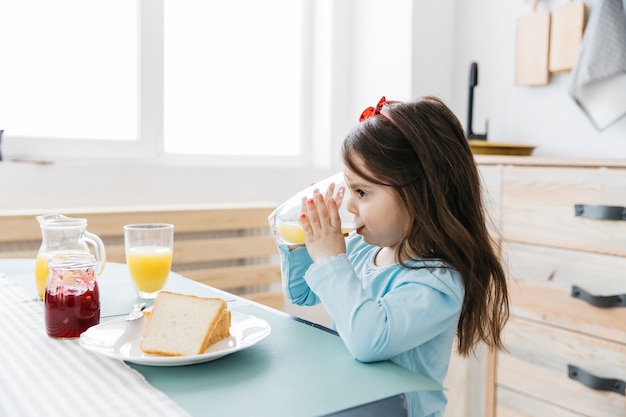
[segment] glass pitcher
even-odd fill
[[[37,255],[35,273],[38,295],[43,300],[46,283],[49,273],[49,258],[54,255],[91,254],[88,244],[92,246],[95,254],[96,264],[95,271],[97,276],[101,275],[106,262],[106,254],[103,242],[98,236],[87,231],[87,220],[80,218],[72,218],[59,214],[46,214],[35,217],[40,224],[42,235],[42,243]]]
[[[296,194],[279,206],[268,218],[271,229],[276,239],[280,243],[284,243],[292,245],[305,244],[304,232],[299,222],[299,216],[302,212],[302,202],[311,197],[317,189],[325,196],[330,186],[334,185],[333,197],[337,197],[338,192],[343,188],[344,192],[343,198],[339,207],[339,212],[341,220],[341,225],[343,233],[348,233],[356,229],[355,216],[347,210],[347,203],[349,198],[351,198],[351,192],[345,180],[344,174],[340,172],[329,177],[310,186]]]

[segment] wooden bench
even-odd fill
[[[159,206],[151,207],[113,209],[104,211],[88,210],[61,213],[71,217],[85,218],[88,222],[87,230],[101,237],[104,242],[108,261],[125,263],[123,228],[124,224],[158,222],[175,224],[175,238],[172,270],[188,278],[241,295],[274,308],[283,309],[284,303],[280,282],[280,267],[277,249],[266,219],[275,207],[261,203],[261,205],[184,207],[171,208]],[[35,258],[42,240],[39,224],[35,218],[39,213],[20,213],[16,214],[0,214],[0,258]]]

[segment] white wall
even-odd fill
[[[123,206],[138,206],[154,204],[175,205],[261,202],[276,203],[284,200],[313,181],[323,179],[333,171],[316,169],[290,170],[252,168],[248,169],[234,168],[230,169],[194,166],[176,166],[153,164],[101,164],[97,163],[79,164],[36,165],[24,163],[4,163],[0,164],[0,212],[45,212],[52,211],[67,212],[87,207],[101,208]]]
[[[568,94],[570,73],[552,75],[549,85],[534,87],[514,86],[514,79],[516,18],[530,14],[530,1],[507,1],[495,0],[469,1],[456,0],[455,5],[455,26],[454,43],[455,59],[452,86],[451,104],[465,125],[467,110],[467,88],[470,61],[479,62],[479,85],[475,90],[475,100],[473,130],[483,133],[485,119],[489,119],[489,139],[493,141],[522,143],[537,145],[534,155],[547,156],[614,158],[626,158],[626,116],[602,132],[597,131],[585,115]],[[538,10],[552,10],[565,3],[561,0],[546,0],[538,3]],[[588,13],[593,13],[593,7],[599,0],[586,0]]]
[[[388,98],[404,100],[428,94],[439,95],[450,104],[464,125],[466,120],[468,71],[471,61],[479,62],[479,84],[475,91],[474,131],[483,132],[485,119],[489,119],[489,138],[493,141],[538,144],[535,155],[612,158],[626,158],[626,117],[602,132],[597,131],[567,93],[569,74],[553,76],[549,85],[540,87],[518,87],[514,85],[515,19],[530,12],[530,1],[483,0],[479,1],[443,0],[433,2],[422,0],[346,0],[330,3],[335,10],[332,62],[324,63],[332,82],[319,93],[334,104],[330,126],[324,126],[322,130],[332,137],[331,149],[318,150],[317,158],[330,157],[330,168],[280,169],[243,168],[222,169],[215,167],[166,165],[159,163],[88,162],[39,165],[2,161],[0,165],[0,211],[28,210],[36,212],[77,207],[155,204],[191,204],[259,201],[280,202],[310,183],[340,169],[338,155],[339,144],[348,129],[356,123],[360,112],[384,95]],[[553,8],[563,2],[555,0],[539,2],[539,8]],[[597,0],[588,0],[590,7]]]

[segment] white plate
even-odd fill
[[[128,323],[124,317],[99,324],[90,328],[79,336],[79,343],[82,347],[89,351],[106,356],[142,365],[161,366],[177,366],[201,363],[215,360],[227,355],[252,346],[262,340],[270,334],[271,328],[266,321],[250,315],[231,311],[231,319],[230,336],[209,347],[205,353],[197,355],[175,356],[167,356],[146,354],[140,349],[139,345],[146,323],[145,317]]]

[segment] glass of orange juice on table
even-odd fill
[[[132,281],[139,297],[145,299],[154,299],[163,288],[168,278],[171,269],[173,250],[173,238],[174,226],[170,224],[154,223],[134,224],[124,226],[125,255]]]
[[[356,229],[355,216],[347,210],[348,201],[351,196],[351,192],[347,184],[343,173],[338,173],[321,181],[317,182],[296,194],[282,204],[269,216],[268,220],[271,228],[278,242],[293,245],[305,244],[304,232],[298,220],[299,216],[302,212],[302,204],[308,198],[312,197],[315,192],[321,192],[327,197],[333,196],[339,204],[339,212],[341,220],[342,230],[345,235]]]

